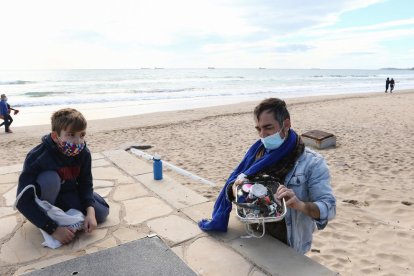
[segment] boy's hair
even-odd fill
[[[61,131],[61,130],[65,130],[75,132],[81,131],[86,129],[87,125],[86,119],[84,117],[80,112],[75,109],[69,108],[65,108],[57,111],[52,114],[51,121],[52,131],[56,131],[59,136]]]
[[[272,112],[275,119],[279,124],[281,126],[282,126],[285,119],[290,119],[290,115],[287,109],[285,101],[282,100],[277,98],[269,98],[264,100],[255,107],[254,111],[254,115],[258,121],[260,116],[264,111],[267,111]]]

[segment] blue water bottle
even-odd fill
[[[162,168],[162,164],[161,157],[157,154],[155,154],[153,160],[153,172],[154,180],[162,180],[163,176]]]

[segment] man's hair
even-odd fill
[[[6,97],[6,95],[5,94],[1,94],[1,99],[7,98]]]
[[[80,112],[75,109],[69,108],[65,108],[57,111],[52,114],[51,121],[52,131],[56,131],[59,136],[61,131],[61,130],[65,130],[75,132],[81,131],[86,129],[87,125],[86,119],[84,117]]]
[[[285,101],[282,100],[277,98],[269,98],[264,100],[255,107],[254,111],[254,115],[258,121],[260,116],[263,112],[272,112],[275,119],[279,124],[281,128],[285,119],[290,119],[290,115],[288,110],[287,109]]]

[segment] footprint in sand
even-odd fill
[[[401,264],[407,262],[407,259],[401,256],[393,254],[379,253],[377,255],[376,253],[376,258],[380,260],[382,260],[386,259],[391,261],[395,264],[396,263]]]

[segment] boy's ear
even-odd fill
[[[51,133],[51,137],[53,141],[57,142],[58,140],[58,136],[57,132],[53,131]]]

